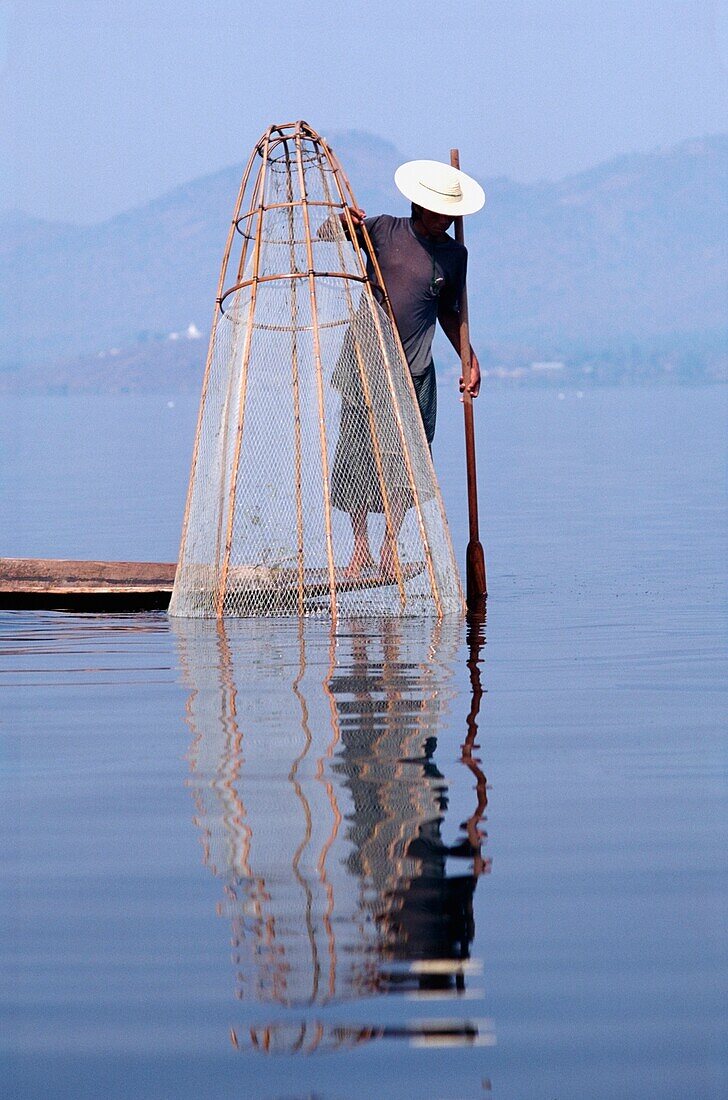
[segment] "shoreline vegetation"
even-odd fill
[[[685,385],[700,386],[728,383],[728,337],[718,334],[705,337],[669,337],[648,341],[619,341],[589,346],[540,350],[537,344],[476,343],[487,390],[536,389],[589,389],[600,387]],[[33,364],[20,364],[0,370],[0,393],[8,395],[34,395],[156,393],[199,394],[207,347],[207,335],[191,325],[195,335],[180,334],[151,336],[125,347],[116,347],[92,354]],[[460,371],[449,353],[436,355],[437,370],[444,384]]]

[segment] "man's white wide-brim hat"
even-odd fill
[[[447,164],[430,160],[416,160],[400,165],[395,174],[395,184],[403,195],[412,202],[430,211],[455,217],[473,213],[481,209],[485,202],[485,194],[481,186],[465,173]]]

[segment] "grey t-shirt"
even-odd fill
[[[438,242],[415,233],[411,218],[380,215],[366,219],[364,223],[369,233],[391,304],[410,371],[414,377],[424,375],[432,361],[431,350],[439,306],[457,310],[466,275],[467,249],[448,235]],[[377,281],[369,259],[368,272],[371,279]]]

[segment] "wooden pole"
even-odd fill
[[[294,424],[294,467],[296,506],[297,539],[298,591],[298,614],[303,617],[305,608],[305,590],[304,521],[302,487],[302,445],[297,320],[297,280],[291,280],[291,353]],[[289,249],[291,271],[295,272],[297,268],[293,195],[292,164],[288,142],[284,142],[286,168],[286,178],[287,192],[290,202],[288,209]]]
[[[484,612],[487,589],[484,553],[479,538],[477,492],[476,458],[472,398],[468,390],[470,379],[471,363],[467,289],[463,286],[460,305],[460,353],[464,386],[463,399],[469,524],[469,540],[466,553],[466,601],[469,612],[480,613]],[[463,217],[455,217],[455,240],[464,245]],[[459,153],[458,149],[451,149],[450,163],[456,170],[460,168]]]
[[[253,255],[252,286],[242,355],[240,388],[237,413],[234,452],[230,480],[226,536],[222,567],[218,581],[218,590],[216,600],[216,616],[221,619],[224,613],[226,589],[228,579],[232,546],[238,476],[246,406],[247,384],[260,265],[262,229],[266,189],[266,172],[268,160],[268,150],[272,129],[269,128],[260,144],[262,163],[260,170],[258,195],[259,199],[256,236]]]
[[[298,123],[294,132],[294,137],[307,260],[313,342],[313,349],[318,403],[324,513],[329,580],[331,616],[333,621],[337,621],[337,591],[332,526],[327,436],[325,419],[326,415],[323,369],[321,356],[317,296],[312,243],[303,155],[303,138],[308,136]]]

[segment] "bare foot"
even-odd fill
[[[375,567],[375,561],[368,547],[366,549],[355,546],[350,562],[344,569],[343,574],[345,578],[356,578],[360,577],[363,571]]]
[[[380,556],[379,571],[381,577],[388,579],[395,579],[397,574],[396,565],[396,556],[395,545],[389,535],[385,535],[382,544]]]

